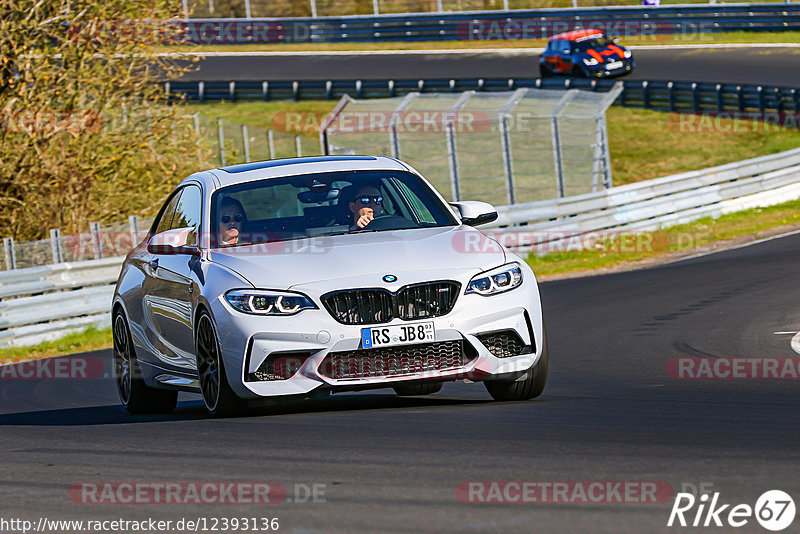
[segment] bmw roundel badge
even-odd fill
[[[390,274],[386,274],[388,275],[383,276],[382,280],[385,282],[390,283],[397,281],[397,276]]]

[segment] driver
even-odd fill
[[[372,185],[362,185],[357,189],[352,201],[349,204],[349,209],[353,216],[354,225],[361,229],[365,228],[374,218],[380,216],[383,211],[383,198],[378,188]]]
[[[219,214],[219,221],[220,241],[222,245],[234,245],[238,244],[243,225],[247,220],[243,206],[239,201],[231,197],[225,197],[221,202]]]

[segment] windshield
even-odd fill
[[[212,247],[236,246],[267,242],[293,240],[319,236],[457,225],[457,221],[448,205],[441,202],[427,184],[414,174],[400,171],[349,171],[343,172],[313,174],[282,178],[273,178],[226,187],[213,194],[211,211]]]
[[[583,52],[592,49],[598,50],[607,48],[609,45],[613,44],[613,41],[605,37],[601,37],[597,38],[591,38],[581,41],[573,43],[573,49],[577,52]]]

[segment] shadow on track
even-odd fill
[[[21,412],[0,415],[0,426],[78,426],[179,421],[205,419],[214,420],[208,414],[200,401],[180,402],[174,412],[166,414],[130,415],[122,406],[109,405],[92,407],[70,408]],[[362,394],[318,399],[278,401],[273,405],[251,409],[241,417],[224,419],[229,420],[245,419],[255,417],[316,413],[402,409],[422,407],[437,407],[458,406],[493,403],[491,400],[461,399],[438,397],[398,397],[391,394],[377,395],[366,395]]]

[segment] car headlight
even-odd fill
[[[632,56],[632,52],[629,50],[624,50],[623,54],[625,58],[629,58]]]
[[[317,309],[317,307],[307,296],[297,293],[262,290],[239,289],[229,291],[225,296],[228,303],[235,309],[244,313],[256,315],[279,316],[286,316],[295,314],[305,309]]]
[[[584,57],[583,62],[586,66],[593,66],[598,65],[598,60],[593,58],[585,58]]]
[[[522,271],[518,263],[511,263],[478,275],[471,280],[468,285],[465,294],[475,293],[480,295],[487,296],[496,294],[511,290],[521,285],[523,280]]]

